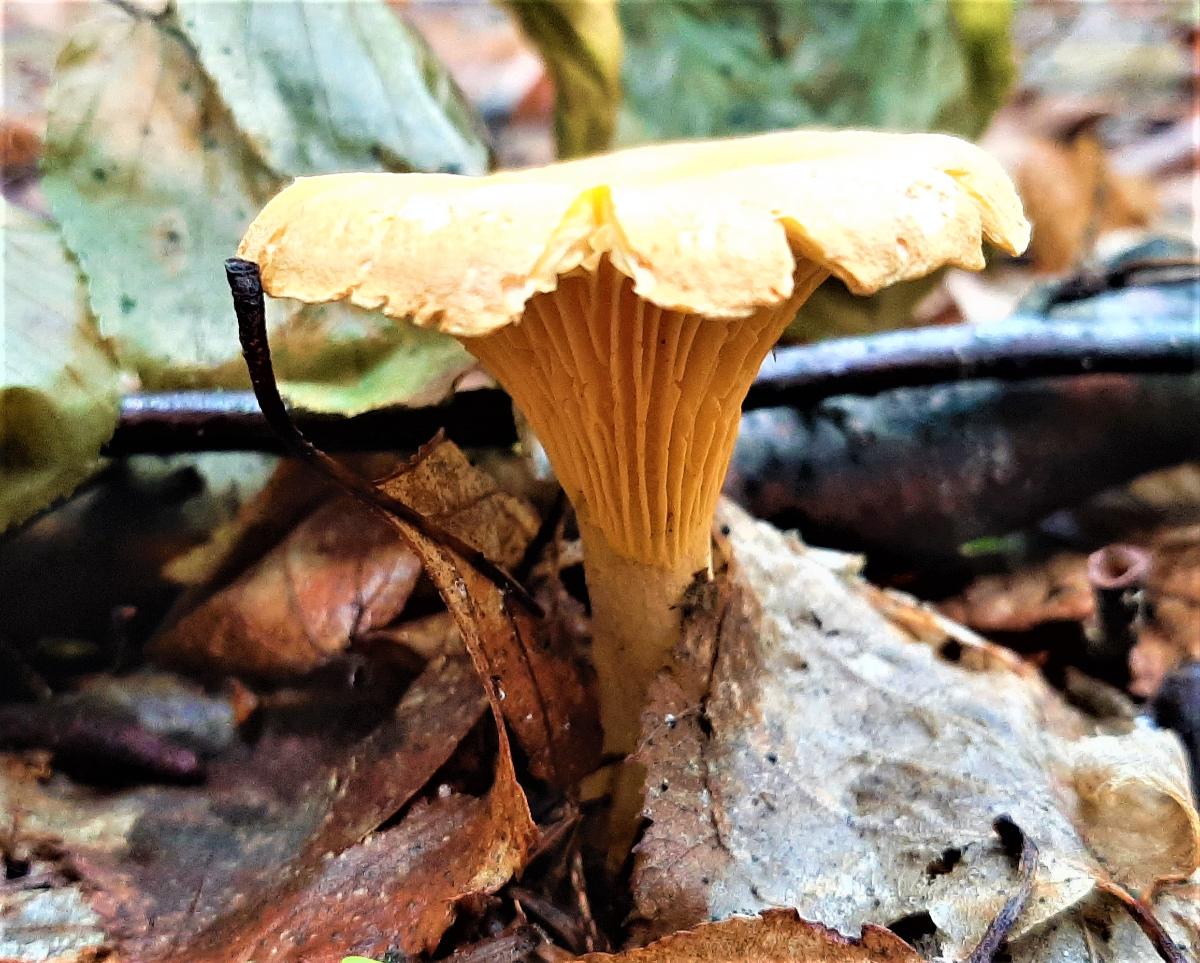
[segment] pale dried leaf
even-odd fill
[[[1078,801],[1077,824],[1090,850],[1106,870],[1130,889],[1141,892],[1161,879],[1189,878],[1200,866],[1200,821],[1189,789],[1188,764],[1178,740],[1169,733],[1140,729],[1123,736],[1102,736],[1078,741],[1065,748]]]
[[[86,963],[104,959],[107,954],[107,939],[98,918],[77,888],[0,892],[0,960],[12,963]]]
[[[636,931],[643,939],[712,919],[788,905],[849,935],[867,922],[886,922],[928,912],[939,952],[956,960],[968,954],[1017,882],[1011,864],[990,837],[992,818],[1006,812],[1031,836],[1041,852],[1032,899],[1013,933],[1018,939],[1048,924],[1086,927],[1082,905],[1095,894],[1095,878],[1104,871],[1075,824],[1076,806],[1062,795],[1074,777],[1063,751],[1089,726],[1036,676],[997,659],[966,660],[964,645],[913,644],[925,615],[898,620],[895,596],[886,615],[875,608],[879,596],[771,528],[728,508],[724,520],[731,528],[731,572],[686,612],[689,629],[674,670],[659,679],[643,723],[649,827],[640,847],[634,879]],[[1187,852],[1186,819],[1144,826],[1146,851]],[[1021,963],[1056,959],[1032,950],[1012,957]],[[1186,790],[1176,778],[1174,799],[1186,800]]]

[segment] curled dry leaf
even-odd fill
[[[1187,763],[1177,739],[1169,733],[1137,729],[1124,737],[1100,736],[1069,745],[1066,750],[1078,804],[1076,822],[1090,850],[1109,873],[1132,890],[1142,892],[1159,880],[1190,877],[1200,865],[1200,821],[1189,788]]]
[[[1098,896],[1096,878],[1107,877],[1102,842],[1117,851],[1107,827],[1113,810],[1086,808],[1075,781],[1102,786],[1114,779],[1125,799],[1148,795],[1169,818],[1129,828],[1119,845],[1156,854],[1153,875],[1187,876],[1195,870],[1195,828],[1183,774],[1147,764],[1137,736],[1113,739],[1125,749],[1119,771],[1076,740],[1094,726],[1064,703],[1038,676],[954,639],[927,609],[901,619],[902,597],[887,596],[888,605],[836,562],[729,507],[731,570],[688,600],[687,631],[672,672],[660,676],[643,724],[642,762],[648,767],[646,811],[651,823],[639,847],[633,880],[636,936],[643,940],[702,922],[787,905],[848,935],[866,923],[929,917],[935,952],[961,960],[976,943],[1017,883],[1011,863],[990,837],[992,819],[1008,812],[1041,851],[1031,899],[1013,931],[1012,958],[1019,963],[1086,958],[1088,944],[1110,953],[1099,919],[1112,923],[1119,911]],[[1041,937],[1048,929],[1063,933],[1056,958]],[[1155,959],[1148,941],[1122,963]],[[1194,951],[1198,932],[1172,933]]]
[[[582,961],[626,960],[639,963],[703,963],[708,960],[714,963],[925,963],[915,950],[889,930],[877,926],[865,925],[860,939],[848,938],[825,926],[802,919],[794,910],[768,910],[758,917],[735,917],[698,926],[694,929],[674,933],[644,947],[614,954],[594,953],[577,958]]]
[[[593,689],[588,685],[589,677],[564,638],[548,631],[537,619],[451,549],[437,543],[400,520],[393,521],[420,556],[458,625],[464,643],[494,705],[498,706],[528,756],[533,774],[562,786],[570,785],[595,768],[599,754],[599,735]],[[537,526],[536,515],[521,501],[497,490],[493,481],[471,468],[462,452],[450,442],[438,441],[424,449],[411,464],[379,484],[381,488],[479,549],[489,558],[509,566],[519,558]],[[482,523],[495,512],[509,517],[515,526],[528,525],[526,541],[515,543],[499,525]]]
[[[346,648],[355,635],[385,625],[402,611],[420,575],[421,565],[415,554],[396,534],[391,526],[347,495],[337,495],[298,524],[284,540],[226,586],[183,615],[156,639],[152,651],[156,658],[209,670],[267,675],[305,672],[318,666]]]
[[[401,613],[422,569],[417,553],[390,523],[346,494],[335,495],[314,510],[302,495],[315,487],[312,471],[305,466],[291,466],[276,474],[265,495],[249,505],[233,527],[237,540],[211,558],[208,548],[190,563],[191,569],[208,575],[218,591],[184,611],[155,641],[152,650],[158,658],[214,670],[271,674],[304,672],[318,666],[346,648],[352,640],[387,625]],[[540,522],[527,501],[502,491],[490,476],[474,468],[456,447],[440,447],[437,457],[421,459],[411,472],[404,468],[406,497],[443,527],[470,541],[489,557],[509,567],[520,561]],[[272,522],[271,506],[277,504],[288,517],[309,512],[284,536]],[[280,539],[262,557],[251,563],[243,544]]]

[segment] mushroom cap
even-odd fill
[[[669,143],[483,177],[437,174],[336,174],[299,179],[269,202],[247,231],[238,254],[259,264],[267,293],[314,303],[343,299],[461,337],[478,337],[519,320],[531,295],[556,289],[559,277],[581,267],[593,270],[603,255],[632,280],[636,294],[660,307],[720,319],[740,318],[790,298],[798,261],[811,261],[842,279],[856,293],[869,294],[896,282],[923,276],[946,263],[979,270],[984,239],[1015,255],[1025,248],[1030,234],[1017,194],[998,162],[974,145],[946,135],[851,131],[789,131],[733,139]]]

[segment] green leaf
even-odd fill
[[[444,73],[432,66],[386,6],[370,3],[183,3],[203,50],[215,43],[222,72],[237,62],[252,62],[257,93],[235,76],[223,77],[234,106],[228,110],[200,63],[196,46],[174,19],[131,16],[115,7],[99,8],[99,19],[79,28],[59,61],[48,126],[44,190],[87,279],[90,299],[102,333],[112,341],[120,363],[150,390],[190,387],[243,387],[248,385],[223,267],[253,216],[291,174],[385,164],[433,164],[479,170],[486,155],[481,143],[449,118],[462,104],[444,86]],[[282,389],[292,400],[314,410],[356,413],[373,407],[436,402],[471,361],[453,339],[342,304],[303,308],[293,303],[271,303],[270,324]],[[311,36],[314,57],[342,67],[319,74],[327,80],[302,89],[299,78],[313,67],[298,50],[282,47],[286,35],[294,45]],[[450,112],[440,123],[432,118],[441,104]],[[235,37],[234,13],[246,29]],[[410,125],[424,128],[408,142]],[[445,136],[442,151],[432,141]]]
[[[293,404],[308,410],[352,415],[396,403],[416,407],[439,403],[452,392],[455,380],[477,363],[457,340],[434,331],[391,319],[378,312],[366,312],[343,302],[303,307],[297,315],[289,320],[285,338],[279,331],[271,336],[272,352],[281,391]]]
[[[489,155],[470,111],[449,76],[422,41],[385,3],[371,0],[313,2],[309,0],[221,0],[177,0],[180,23],[244,135],[265,164],[273,170],[297,176],[343,170],[439,170],[475,174],[485,171]]]
[[[88,281],[90,300],[102,333],[112,339],[122,366],[137,373],[147,389],[195,386],[212,383],[209,373],[225,364],[233,368],[240,352],[221,263],[232,254],[250,218],[283,183],[242,146],[237,130],[179,34],[159,21],[132,17],[112,7],[100,7],[99,18],[79,27],[60,58],[50,103],[43,185],[49,203]],[[236,377],[226,370],[217,383]]]
[[[726,135],[800,126],[855,127],[947,132],[972,137],[980,133],[999,104],[1014,73],[1010,31],[1011,1],[933,3],[922,0],[760,0],[751,4],[734,0],[622,0],[619,10],[624,31],[625,104],[621,120],[621,139],[626,142]],[[935,284],[931,279],[899,286],[868,299],[853,297],[839,281],[826,282],[807,303],[787,335],[793,340],[863,333],[906,323],[913,306]]]
[[[100,447],[111,435],[118,419],[118,371],[116,362],[97,332],[87,307],[77,268],[67,257],[55,228],[1,201],[4,225],[4,320],[0,330],[0,355],[4,359],[0,387],[0,530],[20,521],[58,497],[68,494],[97,464]]]
[[[637,139],[712,136],[807,125],[947,131],[971,136],[980,132],[987,119],[974,109],[973,66],[949,4],[892,0],[762,0],[753,4],[726,0],[622,0],[620,13],[625,35],[624,80],[631,135]],[[999,36],[1001,50],[1008,50],[1006,33]]]

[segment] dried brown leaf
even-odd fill
[[[445,763],[484,711],[482,693],[469,660],[461,656],[434,659],[381,724],[362,738],[362,715],[370,725],[369,703],[349,689],[360,702],[331,706],[328,685],[308,703],[297,698],[264,707],[263,732],[253,749],[234,748],[213,761],[206,785],[183,788],[142,787],[105,795],[55,779],[45,784],[33,773],[4,770],[0,779],[0,837],[24,848],[39,847],[59,853],[111,944],[130,960],[179,959],[187,950],[272,940],[282,948],[298,935],[282,908],[301,905],[344,864],[337,861],[404,806]],[[504,848],[513,791],[496,789],[486,805],[470,798],[460,803],[477,834],[459,841],[464,857],[478,861],[458,873],[473,882],[480,861],[497,858],[495,849],[476,854],[469,846],[485,843],[484,830]],[[363,911],[355,928],[346,923],[344,934],[369,933],[375,916]],[[440,860],[449,867],[456,849],[443,847]],[[493,833],[483,814],[484,809],[503,825]],[[373,850],[345,861],[374,859]],[[479,875],[485,882],[497,876],[493,871]],[[378,914],[392,912],[380,902]]]
[[[301,961],[350,952],[381,954],[393,945],[412,953],[432,949],[454,918],[459,899],[499,889],[525,863],[537,832],[514,771],[501,709],[506,707],[503,653],[521,640],[517,626],[533,619],[508,607],[500,589],[454,553],[401,523],[384,523],[379,542],[402,546],[400,530],[443,594],[484,681],[482,693],[467,660],[458,655],[436,656],[401,702],[395,719],[360,742],[349,762],[324,779],[313,780],[316,801],[281,859],[234,845],[226,861],[233,864],[223,887],[203,873],[192,909],[174,886],[174,919],[166,906],[140,906],[136,879],[124,891],[115,877],[94,902],[122,928],[122,947],[145,959],[185,957],[198,961],[257,958]],[[537,517],[523,501],[501,492],[452,445],[434,445],[386,484],[436,522],[509,564],[519,559],[537,527]],[[394,828],[369,836],[421,788],[479,717],[482,694],[488,694],[498,728],[499,754],[493,787],[484,799],[447,795],[417,806]],[[275,840],[254,839],[258,850],[270,850]],[[159,919],[156,929],[136,922]],[[306,520],[319,519],[335,502]],[[251,823],[258,830],[264,821],[256,816]]]
[[[448,547],[440,544],[398,519],[394,522],[422,559],[456,621],[469,654],[494,704],[498,706],[529,758],[533,774],[564,787],[593,769],[600,753],[595,705],[587,674],[564,640],[547,631],[530,613]],[[488,519],[505,518],[528,525],[531,538],[537,517],[517,499],[498,490],[492,481],[470,467],[461,451],[450,442],[440,441],[426,448],[410,465],[379,484],[384,491],[434,519],[441,526],[482,550],[490,560],[512,565],[529,541],[518,544]]]
[[[1137,627],[1138,643],[1130,655],[1131,691],[1138,696],[1153,696],[1167,673],[1183,662],[1200,659],[1200,528],[1194,525],[1151,532],[1130,542],[1152,551],[1152,563],[1145,590],[1149,616]],[[1014,573],[980,576],[959,595],[938,604],[938,610],[980,632],[1026,632],[1051,622],[1087,622],[1095,616],[1095,597],[1088,580],[1087,557],[1084,553],[1060,553],[1041,563],[1032,564]]]
[[[516,780],[505,734],[500,730],[500,751],[494,785],[485,798],[452,795],[417,804],[396,828],[379,833],[327,860],[306,863],[304,879],[216,925],[189,945],[186,958],[196,963],[226,963],[231,959],[268,959],[301,963],[353,953],[379,957],[396,946],[409,955],[432,950],[456,916],[458,901],[467,896],[495,891],[523,867],[536,832],[523,791]]]
[[[1064,553],[1052,557],[1041,565],[1012,573],[985,576],[976,580],[958,596],[940,603],[938,607],[946,616],[982,632],[1022,632],[1048,622],[1067,621],[1082,621],[1090,616],[1095,608],[1087,578],[1086,556]]]
[[[1104,232],[1129,227],[1145,227],[1151,223],[1159,207],[1152,184],[1143,178],[1119,174],[1112,169],[1104,149],[1094,134],[1086,132],[1067,144],[1032,136],[1024,146],[1025,154],[1016,171],[1017,184],[1033,229],[1029,252],[1038,270],[1046,272],[1061,272],[1074,267],[1089,251],[1097,236]]]
[[[702,963],[707,960],[716,963],[925,963],[915,950],[889,930],[876,926],[865,926],[860,939],[848,938],[825,926],[802,919],[793,909],[766,910],[758,917],[735,917],[698,926],[694,929],[674,933],[644,947],[615,954],[592,953],[578,959],[592,963],[608,960],[626,960],[641,963]]]
[[[416,554],[396,536],[391,526],[346,495],[338,495],[306,518],[279,544],[230,583],[177,620],[156,641],[152,651],[158,659],[219,671],[275,675],[310,671],[346,648],[354,635],[383,625],[395,618],[406,604],[422,568]]]

